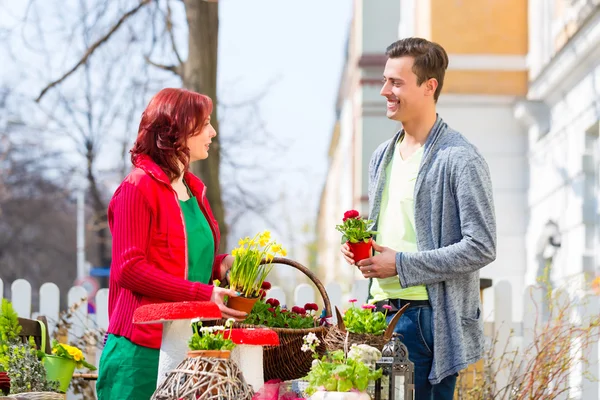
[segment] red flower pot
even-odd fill
[[[370,239],[366,243],[363,241],[356,243],[347,242],[350,249],[354,256],[354,260],[356,263],[371,256],[372,244],[372,240]]]
[[[0,394],[8,395],[10,391],[10,379],[7,373],[8,372],[0,372]]]

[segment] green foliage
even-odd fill
[[[378,311],[374,311],[374,306],[370,305],[364,305],[361,309],[354,307],[354,303],[352,303],[352,307],[347,310],[343,316],[343,321],[345,326],[348,331],[354,333],[379,335],[384,333],[388,325],[386,319],[386,314]]]
[[[341,241],[342,244],[348,242],[352,243],[367,242],[378,232],[372,231],[367,229],[367,226],[374,221],[369,220],[365,220],[360,217],[355,218],[348,218],[344,220],[342,224],[336,225],[336,229],[343,234]]]
[[[309,309],[312,304],[308,304],[303,308],[297,307],[293,307],[291,311],[281,307],[276,299],[270,299],[265,302],[263,299],[256,302],[251,312],[244,322],[245,324],[260,325],[268,327],[279,328],[305,329],[317,326],[317,321],[314,314],[316,311],[316,303],[311,311]]]
[[[22,329],[18,321],[18,315],[14,310],[11,302],[6,299],[2,299],[0,311],[0,365],[7,369],[9,364],[8,355],[10,345],[11,346],[19,343],[19,335]]]
[[[224,336],[225,326],[220,326],[202,327],[202,321],[192,323],[193,332],[194,332],[188,343],[189,348],[192,350],[231,350],[236,346],[231,339],[225,339]],[[231,328],[233,322],[232,318],[225,323],[227,327]]]
[[[377,349],[367,345],[353,346],[346,356],[342,350],[338,350],[329,353],[320,358],[316,352],[316,348],[319,344],[318,338],[314,335],[309,334],[304,337],[303,351],[312,351],[315,360],[306,378],[310,386],[305,390],[306,395],[311,395],[318,390],[323,388],[327,391],[347,392],[354,390],[361,392],[366,391],[369,382],[377,379],[382,376],[382,369],[375,369],[375,361],[381,357],[381,353]]]
[[[11,381],[11,394],[27,392],[58,391],[59,382],[48,382],[46,378],[46,370],[37,356],[37,351],[31,338],[30,343],[20,344],[12,344],[8,346],[7,357],[8,363],[6,369]]]

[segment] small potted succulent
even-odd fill
[[[362,218],[357,210],[349,210],[344,213],[342,224],[336,226],[336,230],[342,233],[341,244],[345,243],[349,245],[350,250],[354,255],[354,261],[356,262],[370,257],[372,249],[372,238],[377,232],[369,230],[368,226],[372,224],[372,220],[366,220]]]
[[[286,256],[287,252],[281,245],[271,239],[269,230],[264,232],[257,234],[251,239],[247,237],[238,241],[238,247],[234,249],[231,253],[234,257],[234,261],[228,275],[229,287],[239,293],[241,296],[228,298],[227,302],[227,306],[234,309],[250,313],[255,303],[260,299],[263,292],[262,285],[273,266],[271,262],[276,255]]]

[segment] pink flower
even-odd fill
[[[358,211],[356,210],[349,210],[344,213],[343,221],[345,221],[350,218],[356,218],[360,215]]]
[[[353,303],[357,302],[357,299],[354,298],[352,299],[347,300],[351,303]]]
[[[383,305],[382,307],[387,310],[392,310],[392,306],[388,305]]]
[[[361,308],[366,309],[370,309],[372,310],[376,308],[376,306],[372,304],[365,304],[361,306],[363,307]]]

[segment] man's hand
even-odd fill
[[[222,314],[223,318],[233,318],[239,321],[243,320],[247,317],[247,313],[229,308],[225,305],[224,300],[224,296],[235,297],[239,296],[234,290],[221,288],[219,287],[214,287],[213,290],[210,301],[215,303],[219,308]]]
[[[341,251],[345,259],[348,264],[353,265],[355,264],[355,262],[353,258],[354,256],[352,252],[351,253],[350,248],[347,243],[343,243],[341,247]]]
[[[379,279],[397,276],[396,263],[396,256],[397,252],[387,247],[380,246],[373,240],[373,249],[380,254],[378,254],[369,258],[359,261],[357,265],[365,278],[379,278]]]

